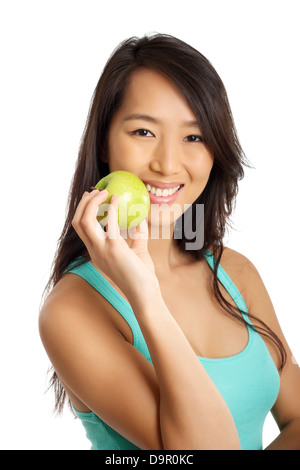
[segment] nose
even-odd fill
[[[153,154],[151,160],[150,166],[152,171],[158,172],[164,175],[169,176],[179,173],[180,169],[181,162],[180,149],[172,137],[165,137],[158,140],[157,144],[153,150]]]

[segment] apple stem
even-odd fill
[[[94,190],[98,189],[100,192],[99,188],[93,187],[93,185],[90,189]]]

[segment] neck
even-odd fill
[[[173,239],[173,233],[171,230],[170,236],[166,237],[154,238],[149,233],[148,246],[148,250],[150,254],[157,272],[158,271],[165,274],[170,273],[174,269],[181,266],[185,265],[191,262],[191,258],[179,250]]]

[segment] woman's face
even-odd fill
[[[172,83],[162,75],[153,70],[144,68],[136,71],[131,75],[125,94],[123,104],[115,114],[110,125],[108,140],[108,162],[110,171],[123,170],[131,172],[138,176],[146,185],[149,191],[151,206],[148,220],[155,224],[164,224],[168,212],[172,223],[192,204],[205,188],[213,165],[213,157],[202,142],[201,131],[194,114],[187,103]],[[154,208],[160,210],[155,212]]]

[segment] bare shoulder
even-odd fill
[[[40,312],[40,324],[47,322],[56,320],[56,316],[61,319],[76,306],[76,310],[80,310],[80,306],[84,306],[85,312],[92,303],[93,296],[88,295],[91,293],[89,285],[77,276],[72,274],[67,274],[55,285],[46,299]]]
[[[247,289],[249,286],[249,276],[251,276],[251,282],[261,282],[261,278],[255,266],[251,260],[243,254],[236,251],[228,247],[224,247],[224,249],[221,260],[221,264],[223,268],[227,273],[232,280],[237,286],[242,294],[247,295]]]
[[[226,268],[230,269],[234,271],[238,271],[239,273],[246,268],[251,268],[249,267],[253,266],[252,262],[243,254],[233,249],[228,247],[224,247],[224,248],[221,260],[221,264],[223,265],[224,269]]]
[[[272,323],[277,322],[276,315],[270,298],[261,275],[252,261],[244,255],[230,248],[225,247],[221,260],[221,265],[235,284],[239,290],[244,299],[249,311],[254,313],[257,317],[266,322]]]
[[[119,332],[118,323],[112,308],[109,303],[92,288],[88,283],[78,276],[74,274],[67,274],[56,284],[46,299],[39,314],[39,328],[41,337],[46,349],[52,347],[55,340],[59,335],[54,332],[63,331],[68,334],[76,329],[97,328],[98,334]]]
[[[226,248],[221,260],[221,264],[238,288],[247,306],[249,312],[253,315],[252,321],[254,325],[261,326],[256,319],[260,322],[262,321],[272,329],[286,346],[288,348],[281,330],[279,323],[272,301],[266,288],[263,280],[254,264],[245,256],[231,249]],[[278,356],[271,343],[269,343],[269,348],[275,362],[278,364]]]
[[[68,274],[63,276],[61,280],[55,285],[49,294],[44,303],[40,313],[40,318],[44,318],[49,315],[49,312],[57,309],[58,308],[63,308],[78,301],[78,300],[83,301],[88,297],[88,285],[85,285],[79,277],[80,276],[72,275]]]

